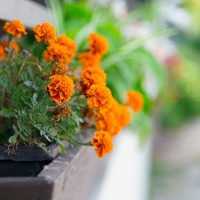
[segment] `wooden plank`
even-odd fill
[[[88,197],[90,194],[100,170],[102,162],[102,159],[97,158],[93,149],[88,147],[82,147],[79,149],[72,149],[68,148],[67,153],[67,157],[59,156],[53,160],[50,164],[45,166],[45,167],[37,177],[4,177],[0,178],[0,191],[1,195],[0,200],[14,200],[12,199],[21,200],[84,200],[88,200]]]
[[[0,18],[4,20],[11,20],[16,18],[22,21],[26,26],[30,27],[34,26],[39,23],[46,21],[50,21],[50,16],[47,8],[39,4],[32,1],[26,0],[4,0],[6,1],[1,1],[0,12]]]

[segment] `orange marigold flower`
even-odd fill
[[[44,53],[44,58],[48,61],[53,62],[57,61],[58,62],[69,64],[71,60],[75,55],[76,47],[76,43],[72,40],[66,36],[65,35],[61,35],[60,37],[59,35],[57,42],[55,43],[51,43],[47,48]]]
[[[101,109],[98,114],[96,121],[96,128],[99,130],[103,130],[109,132],[110,135],[113,136],[117,135],[121,130],[121,129],[129,124],[131,120],[131,113],[126,106],[119,104],[113,97],[112,102],[112,107],[108,109]]]
[[[8,40],[3,40],[5,41],[1,41],[3,42],[1,43],[4,48],[8,48],[8,45],[10,45],[10,49],[11,48],[16,52],[18,53],[20,50],[20,48],[18,44],[13,40],[10,41],[10,43],[8,43]]]
[[[94,84],[102,85],[105,86],[106,84],[106,75],[104,71],[104,70],[99,67],[94,68],[86,67],[84,67],[81,76],[83,83],[84,87],[82,88],[85,88],[87,90]]]
[[[55,61],[68,64],[70,63],[70,60],[68,56],[67,55],[66,47],[65,49],[63,46],[56,43],[51,43],[44,52],[44,57],[47,61],[52,62],[57,62]]]
[[[69,101],[74,91],[74,84],[72,80],[72,79],[65,75],[54,75],[50,77],[51,82],[48,84],[47,89],[49,95],[53,101],[57,103],[61,103]]]
[[[83,65],[83,67],[94,67],[99,66],[100,62],[100,56],[98,55],[94,55],[92,52],[88,51],[89,52],[84,52],[79,54],[78,56],[79,60]]]
[[[52,75],[56,75],[54,74],[61,75],[65,75],[67,71],[67,70],[66,66],[62,63],[58,63],[53,67],[52,71]]]
[[[96,33],[92,33],[89,38],[89,48],[92,53],[96,55],[97,53],[97,55],[101,55],[105,54],[108,50],[108,43],[106,39],[106,38],[101,35]]]
[[[9,34],[17,38],[21,38],[22,34],[26,35],[27,33],[25,27],[19,20],[15,19],[14,20],[10,22],[6,22],[3,27],[4,30]]]
[[[140,112],[143,108],[144,104],[144,100],[143,96],[140,92],[132,90],[131,90],[127,92],[128,102],[127,100],[126,105],[132,107],[133,111],[136,112]]]
[[[115,115],[117,118],[119,124],[123,127],[127,126],[130,123],[131,119],[131,113],[127,106],[123,105],[119,103],[113,98],[113,100],[112,109],[115,114]]]
[[[56,30],[54,26],[53,26],[48,22],[43,22],[45,23],[39,24],[33,28],[33,32],[35,33],[35,37],[37,41],[38,42],[42,42],[43,40],[45,44],[49,44],[56,41]]]
[[[93,134],[95,134],[93,140],[92,138],[91,143],[95,150],[98,157],[101,158],[105,156],[105,155],[110,153],[112,151],[113,147],[113,143],[112,138],[109,134],[108,132],[102,131],[97,131]]]
[[[0,46],[0,60],[1,60],[5,59],[6,55],[4,47],[1,45]]]
[[[122,127],[118,120],[116,115],[115,114],[112,109],[105,109],[101,110],[98,114],[98,115],[95,125],[98,130],[102,130],[107,132],[112,136],[114,136],[118,134],[122,128]]]
[[[121,109],[120,107],[120,112],[119,121],[122,127],[126,127],[129,123],[130,125],[131,119],[131,113],[129,109],[126,107],[128,106],[120,105]]]
[[[66,49],[67,55],[71,60],[75,55],[76,49],[76,45],[75,41],[74,41],[70,38],[67,36],[63,34],[61,35],[57,38],[57,43],[65,47]]]
[[[87,93],[88,99],[88,104],[89,108],[100,110],[99,109],[107,108],[111,107],[112,103],[112,95],[109,89],[109,88],[106,87],[101,85],[92,85],[88,91]]]

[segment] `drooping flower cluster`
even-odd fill
[[[117,135],[121,131],[123,127],[127,126],[131,120],[131,113],[128,107],[117,102],[112,95],[111,91],[106,85],[106,76],[104,70],[100,66],[100,62],[102,57],[108,50],[108,43],[106,39],[101,35],[94,33],[92,33],[89,38],[89,44],[88,51],[79,54],[79,59],[82,64],[82,72],[81,76],[82,80],[82,89],[84,93],[88,100],[88,107],[95,112],[95,126],[97,130],[98,134],[96,134],[91,142],[98,156],[102,157],[108,153],[112,150],[112,137]],[[105,139],[105,143],[101,142]]]
[[[39,95],[40,97],[47,98],[45,102],[50,102],[45,112],[52,112],[47,116],[51,116],[50,120],[53,120],[54,126],[50,129],[56,137],[55,141],[58,141],[59,135],[55,135],[55,130],[59,129],[63,123],[64,119],[68,119],[65,122],[73,124],[66,132],[73,130],[76,131],[81,128],[86,131],[93,130],[93,136],[89,143],[95,150],[98,157],[103,157],[112,151],[113,147],[113,137],[117,135],[125,127],[131,122],[131,107],[134,112],[139,112],[143,107],[143,97],[138,91],[127,91],[128,100],[125,104],[121,104],[115,99],[106,83],[106,73],[100,65],[102,57],[108,50],[108,41],[101,35],[93,32],[88,39],[89,44],[87,51],[78,54],[79,61],[77,65],[81,63],[82,68],[73,68],[71,62],[76,55],[76,44],[74,40],[63,34],[59,36],[56,35],[56,30],[49,22],[45,22],[34,27],[33,30],[36,42],[45,44],[46,48],[43,53],[43,62],[39,63],[39,59],[35,58],[31,53],[22,50],[20,56],[26,55],[25,60],[19,69],[15,83],[19,83],[18,79],[23,70],[27,60],[30,58],[30,63],[34,63],[33,66],[38,68],[30,70],[31,76],[35,76],[34,80],[40,79],[43,90],[38,90],[36,86],[32,83],[32,79],[27,81],[20,81],[25,83],[26,87],[30,87],[33,93],[31,100],[31,104],[36,104],[37,100],[36,92],[41,91],[47,92]],[[6,22],[4,26],[4,30],[13,37],[10,41],[5,40],[0,43],[0,61],[8,57],[6,56],[20,55],[20,46],[15,42],[14,38],[21,38],[22,34],[26,35],[27,33],[23,24],[16,19],[11,22]],[[60,138],[66,138],[70,141],[80,143],[76,138],[72,138],[69,132]],[[42,124],[35,124],[35,120],[33,127],[39,127],[39,131],[41,131]],[[75,111],[82,112],[81,119],[76,119],[79,117]],[[49,67],[46,71],[42,71],[45,64]],[[29,76],[27,74],[23,74],[23,79]],[[42,131],[42,135],[47,129],[45,126],[45,131]],[[46,136],[47,141],[50,136]],[[63,135],[63,126],[61,129]],[[29,64],[27,64],[26,69],[28,68]]]

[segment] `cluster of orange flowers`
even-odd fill
[[[56,29],[50,23],[46,22],[42,23],[44,24],[40,24],[33,28],[33,30],[35,34],[35,38],[37,42],[43,42],[48,45],[45,51],[44,52],[44,58],[48,61],[54,63],[55,63],[55,65],[52,70],[52,75],[50,78],[50,82],[47,87],[47,89],[48,93],[52,100],[58,104],[64,103],[69,101],[71,97],[74,92],[74,84],[72,79],[68,76],[66,74],[67,71],[66,64],[69,64],[71,60],[75,55],[76,47],[76,43],[71,39],[67,36],[63,34],[57,37],[56,34]]]
[[[11,22],[6,22],[3,27],[4,31],[5,31],[12,36],[17,38],[21,38],[22,34],[27,34],[25,27],[19,20],[16,19]],[[10,41],[6,40],[3,40],[0,44],[0,60],[2,60],[6,58],[8,51],[8,49],[12,50],[13,53],[18,53],[20,50],[20,48],[18,44],[12,39]]]
[[[2,60],[6,58],[8,49],[11,49],[13,53],[18,53],[20,50],[20,48],[18,44],[13,40],[10,41],[10,42],[7,40],[3,40],[0,44],[0,60]]]
[[[27,34],[25,26],[19,21],[20,20],[15,19],[11,22],[6,22],[3,27],[3,30],[13,37],[20,38],[21,38],[22,34],[26,35]],[[10,49],[12,52],[13,53],[18,53],[20,51],[20,47],[19,46],[15,41],[13,38],[12,39],[8,41],[9,40],[3,40],[0,44],[0,60],[1,60],[5,59]]]
[[[93,138],[90,143],[96,151],[98,157],[102,157],[111,152],[113,145],[113,136],[116,136],[122,129],[130,123],[131,119],[131,113],[129,108],[132,108],[134,112],[139,112],[143,107],[143,97],[138,91],[128,91],[127,93],[128,101],[124,104],[118,103],[114,98],[110,90],[106,85],[106,75],[104,71],[100,66],[100,62],[103,56],[108,50],[108,42],[103,36],[92,32],[88,40],[89,44],[88,51],[78,54],[79,61],[82,63],[81,80],[81,86],[82,92],[87,99],[90,114],[92,112],[94,117],[96,130]],[[59,121],[59,116],[70,112],[70,108],[66,103],[72,98],[75,88],[75,84],[70,76],[67,75],[68,65],[75,56],[76,48],[76,43],[66,35],[56,36],[56,30],[50,23],[46,22],[33,27],[35,38],[38,43],[42,42],[47,45],[46,49],[43,56],[46,61],[51,62],[53,66],[51,74],[49,78],[50,81],[47,86],[47,91],[52,101],[54,101],[58,106],[56,107],[58,113],[57,118]],[[19,20],[14,20],[11,22],[6,22],[4,26],[4,30],[13,37],[20,38],[22,34],[26,35],[27,33],[23,24]],[[5,41],[0,44],[0,59],[5,58],[5,50],[8,46],[17,52],[20,50],[17,44],[13,41]]]
[[[67,36],[63,34],[57,37],[56,34],[56,29],[50,23],[46,22],[42,23],[44,24],[40,24],[33,28],[33,32],[35,33],[35,38],[37,42],[41,42],[44,41],[44,43],[48,45],[48,46],[44,53],[44,57],[47,61],[51,62],[55,62],[65,64],[69,64],[71,60],[75,55],[76,49],[76,43],[71,39]]]
[[[135,98],[137,101],[137,95],[129,95],[129,93],[136,93],[142,97],[142,96],[139,92],[131,91],[128,92],[128,100],[126,104],[122,105],[117,102],[112,95],[110,89],[106,85],[106,75],[104,71],[100,66],[100,61],[103,56],[108,50],[108,43],[106,39],[102,36],[93,32],[88,39],[89,43],[88,51],[83,53],[79,53],[79,59],[82,64],[82,72],[81,76],[82,80],[82,89],[84,93],[88,100],[88,107],[95,112],[95,125],[97,130],[94,138],[92,141],[92,145],[93,145],[99,157],[102,157],[111,151],[113,147],[112,137],[117,135],[121,130],[121,129],[129,124],[131,120],[131,113],[128,106],[130,106],[139,112],[142,108],[142,106],[139,108],[141,102],[138,101],[143,101],[143,97],[136,102],[135,103]]]

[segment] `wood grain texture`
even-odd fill
[[[19,200],[88,200],[88,197],[95,182],[101,165],[101,160],[96,157],[95,153],[92,148],[86,147],[82,147],[78,150],[68,149],[68,153],[67,157],[59,156],[43,169],[41,173],[36,177],[14,177],[0,178],[0,186],[1,200],[10,200],[14,199]]]

